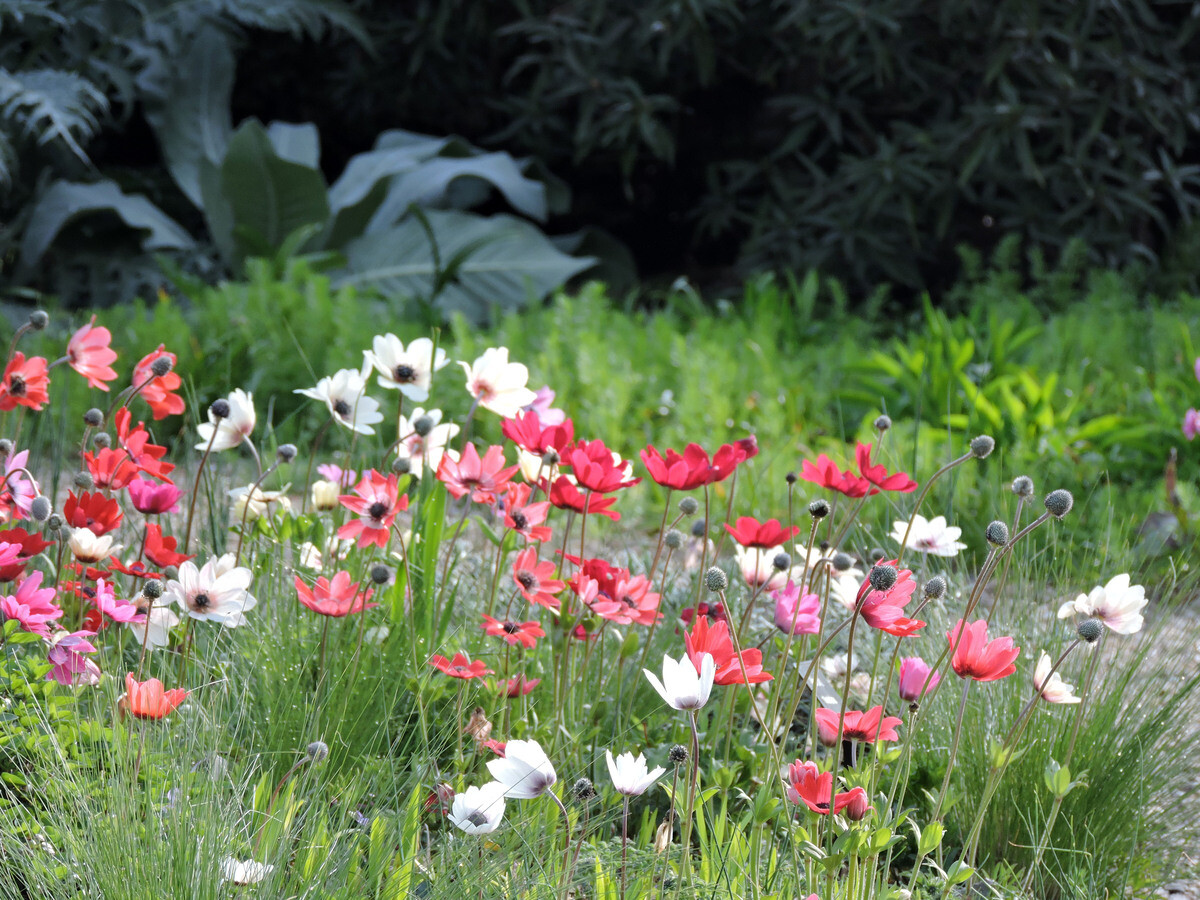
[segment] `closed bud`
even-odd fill
[[[151,364],[150,368],[153,375],[160,378],[165,376],[170,373],[173,367],[172,361],[169,357],[164,355],[156,358]]]
[[[705,575],[705,586],[711,592],[716,593],[726,590],[728,586],[728,578],[725,572],[717,566],[714,566],[709,568]]]
[[[295,445],[290,443],[281,445],[277,449],[276,454],[279,461],[284,464],[291,463],[297,455],[298,451]]]
[[[1009,530],[1006,524],[1000,520],[995,520],[988,525],[985,532],[985,536],[988,543],[994,547],[1002,547],[1008,544],[1009,538]]]
[[[772,565],[775,570],[780,572],[785,571],[791,566],[791,556],[785,552],[780,552],[775,554],[772,561]]]
[[[945,593],[948,587],[947,582],[944,576],[938,575],[928,580],[925,584],[923,590],[924,596],[928,599],[933,600],[942,597]]]
[[[85,412],[83,418],[86,425],[90,427],[100,427],[104,421],[104,415],[102,411],[97,408],[91,408]]]
[[[1045,507],[1053,516],[1060,519],[1066,516],[1072,510],[1074,499],[1070,491],[1063,489],[1058,489],[1047,495],[1044,501]]]
[[[411,458],[406,456],[399,456],[391,463],[391,468],[394,473],[401,474],[407,474],[411,472],[412,466]]]
[[[785,477],[785,480],[788,485],[793,485],[797,482],[798,478],[797,474],[794,472],[788,472]]]
[[[370,578],[373,583],[381,585],[387,583],[391,577],[391,571],[386,565],[377,564],[370,569]]]
[[[699,507],[698,501],[692,497],[685,497],[680,500],[678,507],[681,513],[686,516],[694,515],[698,511]]]
[[[75,474],[73,480],[74,485],[78,488],[88,491],[92,490],[95,485],[94,479],[90,473],[86,471],[80,471]]]
[[[30,509],[30,515],[36,522],[41,523],[46,522],[50,515],[52,508],[49,499],[43,495],[39,495],[31,502]]]
[[[704,520],[695,520],[691,527],[691,533],[694,538],[704,538],[706,535],[706,526]]]
[[[559,453],[552,447],[543,452],[541,459],[541,465],[547,467],[557,465],[560,459]]]
[[[667,547],[673,550],[678,550],[683,546],[684,540],[684,535],[676,529],[669,529],[664,538],[664,542]]]
[[[413,430],[418,436],[425,437],[431,432],[435,425],[433,418],[427,415],[422,415],[412,422],[412,426]]]
[[[872,587],[875,591],[885,592],[891,589],[896,583],[898,579],[898,572],[895,567],[888,565],[876,565],[871,570],[868,577]]]
[[[29,326],[34,330],[40,331],[47,327],[49,320],[48,314],[42,310],[36,310],[30,313],[28,320]]]
[[[885,558],[886,555],[883,549],[877,547],[871,549],[869,552],[869,558],[873,564],[877,563]]]
[[[1034,493],[1034,483],[1030,477],[1022,475],[1014,479],[1011,485],[1012,492],[1019,497],[1026,498],[1030,496]]]
[[[164,594],[164,589],[161,581],[155,580],[148,580],[143,586],[142,593],[147,599],[154,600],[159,598]]]
[[[848,554],[843,552],[839,552],[832,558],[832,564],[835,570],[842,572],[847,571],[853,567],[854,563],[854,559]]]
[[[337,509],[340,504],[339,498],[340,490],[337,484],[324,480],[316,480],[311,487],[311,496],[314,509],[318,511],[329,511]]]
[[[868,801],[868,796],[863,788],[858,788],[851,791],[851,798],[849,803],[845,806],[844,811],[847,818],[852,821],[859,821],[863,819],[871,808]]]
[[[881,433],[888,431],[892,426],[892,420],[886,414],[882,414],[874,420],[874,428]]]
[[[62,527],[64,523],[62,517],[55,513],[52,513],[48,518],[45,524],[46,529],[48,532],[52,532],[56,531]]]
[[[92,439],[93,445],[98,449],[102,450],[111,447],[111,436],[106,432],[97,432]]]
[[[824,499],[816,499],[809,504],[808,509],[810,516],[816,519],[822,519],[829,515],[831,511],[831,505]]]
[[[1079,623],[1077,627],[1077,635],[1089,644],[1093,644],[1097,642],[1101,636],[1104,628],[1103,624],[1099,619],[1093,618],[1088,618]]]
[[[229,402],[223,398],[219,398],[213,402],[209,408],[210,414],[216,419],[220,420],[228,417],[231,411]]]
[[[319,763],[325,760],[329,754],[329,747],[325,742],[318,740],[308,744],[306,750],[307,758],[313,762]]]
[[[995,447],[995,441],[991,436],[985,435],[979,435],[971,440],[969,446],[971,456],[978,459],[982,459],[991,454]]]

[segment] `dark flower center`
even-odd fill
[[[527,528],[529,524],[526,516],[521,511],[515,511],[510,514],[516,530],[523,530]]]
[[[206,593],[199,593],[194,599],[192,603],[193,606],[198,609],[207,609],[211,604],[210,599]]]
[[[537,583],[537,580],[533,574],[533,573],[526,571],[521,571],[515,574],[516,579],[524,589],[529,590]]]
[[[26,384],[23,378],[16,374],[11,375],[10,388],[10,393],[17,396],[25,395],[26,390]]]
[[[519,623],[511,622],[504,622],[502,628],[507,634],[515,634],[520,632],[522,627]]]
[[[386,513],[388,509],[387,505],[381,501],[377,501],[369,507],[368,512],[373,519],[381,519]]]
[[[417,373],[413,367],[405,364],[397,365],[394,371],[394,378],[397,382],[406,383],[414,381]]]
[[[339,398],[333,405],[334,411],[338,416],[344,417],[350,415],[351,411],[351,406],[343,399]]]
[[[487,823],[487,817],[482,812],[476,811],[469,814],[466,818],[469,823],[476,826],[481,826]]]

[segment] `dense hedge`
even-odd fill
[[[1194,212],[1200,193],[1197,156],[1200,3],[1145,0],[857,0],[843,3],[800,0],[527,0],[508,2],[359,0],[356,7],[378,43],[374,57],[343,36],[314,47],[267,36],[241,64],[238,112],[317,121],[324,135],[341,135],[342,145],[325,148],[332,172],[386,126],[460,134],[474,141],[538,156],[576,188],[575,219],[607,227],[631,244],[647,271],[698,273],[725,265],[817,267],[862,286],[886,279],[909,285],[942,283],[958,269],[951,248],[961,242],[988,247],[998,235],[1018,231],[1053,257],[1069,237],[1083,237],[1099,263],[1159,258]]]

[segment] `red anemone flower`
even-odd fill
[[[688,657],[699,672],[703,654],[711,655],[716,668],[713,684],[725,685],[749,683],[753,684],[772,680],[773,676],[762,669],[762,652],[754,648],[744,649],[740,655],[735,654],[728,622],[722,621],[710,625],[707,616],[699,616],[694,619],[693,630],[684,636]]]
[[[652,445],[641,451],[640,456],[651,478],[655,483],[673,490],[689,491],[708,484],[714,481],[712,467],[707,452],[697,444],[689,443],[682,456],[673,449],[667,448],[665,457]]]
[[[48,389],[49,382],[47,361],[40,357],[32,357],[27,360],[23,353],[16,351],[5,369],[0,384],[0,411],[9,411],[21,405],[39,412],[48,401]]]
[[[121,408],[114,416],[114,424],[116,425],[118,446],[127,452],[131,461],[141,472],[171,485],[172,480],[169,476],[175,465],[162,459],[168,451],[166,447],[150,443],[150,434],[140,420],[134,428],[130,428],[131,414],[127,408]]]
[[[870,482],[847,471],[843,472],[824,454],[819,454],[816,464],[804,460],[800,477],[804,480],[837,491],[850,498],[862,498],[872,491]]]
[[[377,471],[371,470],[364,474],[352,494],[339,496],[340,503],[358,516],[341,526],[336,534],[339,540],[356,539],[360,548],[373,544],[385,548],[397,513],[408,509],[409,499],[407,495],[400,496],[398,490],[398,475],[393,474],[385,478]]]
[[[547,493],[550,503],[557,508],[568,509],[584,514],[601,515],[616,521],[620,519],[620,514],[610,508],[616,503],[616,497],[606,497],[596,493],[588,494],[581,493],[568,476],[561,475],[549,486],[546,479],[542,480],[541,486]]]
[[[467,443],[462,452],[456,459],[450,450],[444,454],[437,470],[436,477],[445,483],[448,491],[457,500],[470,493],[470,500],[477,503],[494,504],[498,496],[506,491],[510,479],[519,467],[515,465],[505,468],[503,447],[499,445],[490,446],[481,459],[473,444]]]
[[[378,607],[378,603],[367,603],[372,593],[371,589],[358,593],[359,582],[351,582],[349,573],[341,570],[330,580],[320,576],[311,589],[298,575],[294,582],[300,603],[319,614],[330,617],[343,617],[371,608]]]
[[[831,796],[833,792],[833,772],[822,772],[813,761],[804,762],[796,761],[789,766],[789,784],[787,792],[789,799],[796,804],[804,803],[811,811],[823,815],[828,815]],[[840,792],[834,798],[834,813],[839,813],[855,799],[852,792]]]
[[[159,515],[177,511],[178,503],[184,492],[171,483],[158,483],[150,479],[142,478],[134,478],[127,487],[128,492],[135,509],[145,515]]]
[[[529,694],[540,684],[541,679],[526,679],[522,673],[506,681],[504,690],[507,697],[512,698]]]
[[[536,548],[529,547],[516,556],[512,571],[514,580],[523,596],[533,604],[555,609],[560,608],[560,601],[554,596],[565,588],[564,582],[554,579],[555,565],[548,561],[538,562]]]
[[[778,520],[772,519],[762,523],[751,517],[738,517],[735,527],[725,524],[725,528],[735,541],[744,547],[752,547],[768,549],[780,546],[800,532],[800,527],[784,528]]]
[[[0,564],[0,582],[12,582],[23,575],[30,559],[44,551],[55,542],[45,540],[39,533],[31,533],[22,528],[0,530],[0,545],[6,543],[18,547],[18,554],[15,560]],[[0,553],[0,560],[7,559],[10,553]]]
[[[439,655],[433,655],[428,662],[442,672],[452,677],[468,680],[479,678],[489,674],[494,674],[482,660],[471,661],[463,652],[457,652],[451,660]]]
[[[869,578],[864,581],[859,593],[859,614],[868,625],[897,637],[909,637],[925,626],[926,622],[904,618],[904,607],[911,601],[916,585],[910,569],[898,570],[897,581],[886,591],[873,590]],[[895,566],[896,560],[881,562],[879,565]]]
[[[161,580],[165,577],[160,573],[153,571],[143,562],[136,560],[126,564],[114,556],[110,556],[108,562],[111,569],[110,575],[115,572],[132,577],[153,580]],[[193,558],[192,556],[182,557],[182,561]],[[170,539],[173,546],[175,540]]]
[[[1015,647],[1012,637],[1004,637],[989,641],[987,621],[982,619],[968,625],[961,618],[947,633],[947,638],[953,653],[951,665],[956,674],[961,677],[983,682],[999,680],[1014,673],[1016,669],[1014,663],[1020,652],[1020,647]]]
[[[118,377],[117,372],[108,365],[117,359],[118,354],[110,348],[111,333],[106,327],[95,327],[96,316],[93,315],[90,322],[76,331],[69,340],[67,347],[66,358],[69,365],[87,380],[89,386],[108,392],[109,388],[106,382],[114,380]]]
[[[877,706],[865,712],[846,710],[844,718],[842,732],[843,740],[855,740],[868,743],[878,741],[895,741],[899,739],[895,727],[903,723],[901,718],[892,716],[883,716],[883,706]],[[827,747],[836,744],[839,719],[839,713],[831,709],[819,708],[814,713],[818,727],[818,737]]]
[[[870,455],[873,445],[860,443],[856,447],[856,461],[862,477],[881,490],[906,493],[914,491],[919,485],[905,473],[899,472],[891,475],[887,474],[886,467],[882,465],[871,465]]]
[[[185,409],[184,399],[173,392],[179,389],[182,383],[181,377],[173,370],[177,362],[176,355],[165,350],[165,345],[160,344],[158,348],[141,359],[134,370],[131,381],[134,386],[142,386],[139,395],[150,406],[155,420],[182,413]],[[172,364],[172,370],[163,376],[153,376],[152,365],[156,359],[166,356]]]
[[[84,462],[97,488],[116,490],[126,487],[138,473],[138,467],[132,461],[128,453],[122,449],[103,448],[95,454],[89,451],[83,454]]]
[[[144,551],[145,555],[154,565],[165,568],[171,566],[177,567],[184,562],[192,559],[194,555],[186,555],[176,552],[177,542],[175,538],[163,534],[161,527],[157,524],[149,523],[145,529],[145,536]]]
[[[66,524],[73,528],[88,528],[97,536],[105,535],[119,528],[124,517],[118,502],[99,493],[82,492],[77,498],[73,492],[69,492],[63,508],[63,517]]]
[[[577,483],[584,488],[596,493],[607,494],[635,485],[641,481],[641,477],[631,477],[629,463],[617,462],[612,451],[600,440],[581,440],[568,447],[561,456],[561,464],[569,466]]]
[[[484,623],[480,626],[489,636],[499,636],[511,645],[520,644],[523,648],[531,649],[536,646],[537,638],[546,636],[539,622],[535,621],[516,622],[512,621],[500,621],[488,615],[483,615]]]
[[[552,532],[550,528],[541,524],[546,520],[550,504],[548,500],[534,503],[528,502],[533,489],[527,484],[509,484],[504,500],[505,525],[531,542],[542,542],[550,539]]]
[[[135,717],[143,719],[162,719],[178,707],[189,695],[188,691],[181,689],[164,690],[162,682],[155,678],[151,678],[144,682],[138,682],[132,673],[126,675],[126,692],[118,702],[121,712],[127,711]]]
[[[561,425],[543,427],[536,412],[521,412],[512,419],[504,419],[501,424],[502,434],[517,446],[529,452],[539,456],[551,448],[561,455],[574,438],[573,422],[566,418]]]

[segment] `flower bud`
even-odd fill
[[[30,515],[36,522],[41,523],[45,522],[50,516],[52,509],[49,499],[42,495],[38,495],[32,501],[30,507]]]
[[[297,447],[293,444],[288,443],[279,446],[276,452],[277,458],[281,463],[286,464],[291,463],[296,457],[298,452]]]
[[[699,507],[698,501],[692,497],[685,497],[680,500],[678,507],[681,513],[686,516],[694,515],[698,511]]]
[[[571,789],[572,794],[577,802],[585,802],[593,798],[597,795],[593,782],[589,779],[585,777],[580,777],[573,785]]]
[[[314,509],[318,511],[330,511],[338,508],[340,492],[338,485],[324,480],[316,480],[311,487],[311,496]]]
[[[873,424],[875,429],[876,430],[881,433],[888,431],[892,426],[892,420],[886,414],[882,414],[876,418]]]
[[[167,356],[163,355],[158,357],[152,362],[150,367],[151,371],[155,377],[163,377],[170,373],[173,367],[172,360]]]
[[[209,411],[213,418],[220,420],[228,417],[231,411],[229,402],[223,398],[219,398],[210,405]]]
[[[664,538],[664,544],[669,548],[673,550],[679,549],[683,546],[684,540],[684,535],[676,529],[669,529]]]
[[[104,421],[104,415],[102,411],[97,408],[91,408],[85,412],[83,418],[86,425],[90,427],[100,427]]]
[[[48,518],[45,524],[45,527],[48,532],[53,532],[63,527],[64,521],[62,517],[56,513],[52,513]]]
[[[848,554],[844,552],[837,552],[832,559],[832,564],[834,569],[840,572],[845,572],[852,568],[854,564],[854,559]]]
[[[391,468],[394,473],[401,474],[407,474],[411,472],[412,466],[412,461],[410,457],[406,456],[399,456],[391,463]]]
[[[433,418],[427,415],[422,415],[412,422],[412,426],[413,430],[418,436],[425,437],[432,431],[435,425]]]
[[[692,523],[691,530],[692,536],[696,538],[704,538],[706,535],[706,523],[702,520],[697,520]]]
[[[106,449],[112,446],[111,436],[106,432],[99,432],[92,436],[93,445],[98,449]]]
[[[1030,496],[1034,493],[1034,483],[1030,477],[1022,475],[1015,478],[1011,485],[1012,492],[1019,497],[1026,498]]]
[[[871,808],[868,796],[865,790],[858,788],[851,791],[851,798],[849,803],[845,806],[844,810],[846,817],[852,821],[859,821],[863,819]]]
[[[988,543],[995,547],[1002,547],[1008,544],[1009,538],[1009,530],[1006,524],[999,520],[995,520],[988,525],[985,532],[985,536]]]
[[[1077,635],[1089,644],[1093,644],[1097,642],[1103,633],[1104,628],[1103,624],[1099,619],[1093,618],[1088,618],[1079,623],[1077,627]]]
[[[1060,519],[1066,516],[1072,510],[1074,499],[1070,491],[1063,489],[1058,489],[1047,495],[1044,501],[1045,507],[1053,516]]]
[[[74,474],[73,482],[75,486],[83,490],[90,491],[95,487],[94,479],[90,473],[86,471],[81,471]]]
[[[869,552],[869,558],[874,565],[884,559],[886,555],[883,549],[877,547],[871,549]]]
[[[995,441],[990,435],[979,435],[971,440],[969,446],[971,456],[977,459],[983,459],[992,453],[995,447]]]
[[[670,749],[668,753],[668,759],[672,764],[679,765],[687,761],[689,757],[689,751],[683,744],[675,744]]]
[[[897,582],[899,573],[895,567],[888,565],[876,565],[871,570],[868,577],[873,589],[881,592],[885,592],[891,589]]]
[[[38,331],[45,329],[48,325],[49,319],[48,313],[42,310],[36,310],[30,313],[28,320],[28,324],[33,330]]]
[[[319,763],[325,760],[329,754],[329,747],[325,742],[318,740],[308,744],[306,750],[309,761]]]
[[[791,567],[791,556],[785,552],[779,552],[773,557],[772,564],[773,568],[777,571],[785,571]]]
[[[788,485],[793,485],[797,482],[798,478],[797,474],[794,472],[788,472],[785,477],[785,480]]]
[[[705,574],[705,585],[710,592],[716,593],[726,590],[728,586],[728,578],[725,572],[717,566],[711,566]]]
[[[925,597],[930,600],[938,599],[944,595],[948,586],[945,577],[941,575],[936,575],[927,581],[924,586],[923,591]]]
[[[141,591],[144,596],[151,600],[159,599],[164,594],[164,589],[161,581],[155,580],[148,580],[143,586]]]
[[[552,467],[558,464],[560,457],[559,452],[552,447],[544,451],[541,457],[541,465],[545,467]]]
[[[373,565],[370,571],[370,577],[372,582],[379,585],[386,584],[390,579],[392,574],[390,569],[386,566],[381,564]]]
[[[825,499],[819,498],[811,502],[808,507],[808,511],[811,517],[815,519],[822,519],[829,515],[831,511],[831,506]]]

